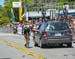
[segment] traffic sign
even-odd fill
[[[15,8],[17,8],[21,7],[21,2],[12,2],[12,6]]]

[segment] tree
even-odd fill
[[[4,7],[8,13],[8,15],[11,20],[12,16],[11,9],[12,8],[14,12],[13,12],[15,16],[15,21],[18,21],[19,17],[19,8],[13,8],[12,6],[12,2],[18,2],[20,0],[5,0]],[[26,0],[26,4],[29,6],[32,6],[34,1],[34,0],[29,1],[31,0]],[[23,5],[22,6],[24,6],[24,0],[22,0]],[[22,8],[23,8],[24,7],[22,7]]]
[[[7,12],[4,7],[1,7],[0,5],[0,25],[6,24],[11,22],[10,21],[10,20],[7,14]]]
[[[75,0],[68,0],[68,2],[74,2]]]

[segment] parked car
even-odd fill
[[[40,34],[38,31],[35,35],[36,35],[35,40],[35,47],[37,45],[41,47],[45,47],[46,45],[55,44],[64,45],[62,44],[67,44],[68,47],[72,47],[72,32],[67,23],[65,22],[55,21],[57,22],[53,21],[49,21],[51,22],[48,22],[46,27],[45,28],[44,32],[42,34],[41,36]],[[41,38],[40,40],[40,35],[41,37]]]

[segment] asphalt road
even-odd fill
[[[25,48],[24,46],[25,42],[23,36],[21,35],[17,35],[16,33],[16,35],[8,33],[9,34],[5,33],[7,34],[3,33],[0,33],[0,59],[3,58],[16,59],[75,59],[75,43],[72,44],[73,47],[70,48],[65,46],[61,47],[57,46],[52,46],[51,48],[51,46],[47,48],[44,48],[34,47],[33,41],[31,39],[30,47],[32,48]]]

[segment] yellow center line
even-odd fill
[[[13,44],[7,41],[3,40],[0,39],[0,43],[2,43],[13,48],[17,48],[16,49],[28,54],[29,55],[36,57],[38,59],[44,59],[46,58],[42,57],[39,55],[27,50],[21,47],[16,44]]]

